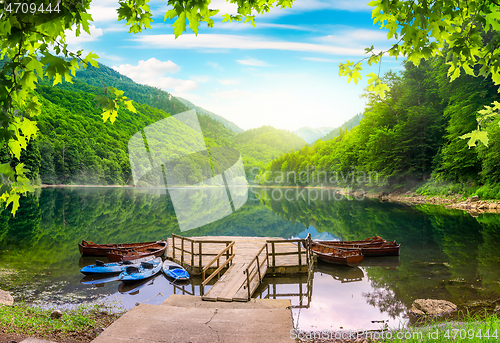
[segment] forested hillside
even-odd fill
[[[305,141],[294,133],[286,130],[280,130],[270,126],[266,126],[255,129],[250,129],[234,137],[234,147],[241,152],[247,173],[249,177],[248,171],[252,168],[256,167],[261,171],[272,159],[281,155],[286,152],[299,149],[306,145]]]
[[[487,125],[490,143],[487,148],[480,142],[477,147],[469,149],[466,141],[458,137],[476,128],[476,112],[499,98],[497,88],[490,79],[463,75],[451,83],[447,77],[447,67],[441,57],[415,67],[412,63],[405,63],[405,70],[398,74],[389,71],[383,79],[391,88],[384,100],[367,93],[369,101],[359,125],[347,132],[341,131],[339,136],[326,142],[320,140],[310,147],[305,147],[298,151],[288,153],[274,160],[262,175],[261,183],[307,185],[326,184],[357,187],[384,187],[389,190],[401,187],[409,188],[424,185],[420,191],[427,192],[433,191],[443,193],[464,191],[473,192],[486,197],[500,197],[500,128],[497,119]]]
[[[199,108],[192,104],[188,107],[168,93],[156,88],[137,84],[130,79],[101,64],[97,67],[78,72],[72,83],[63,83],[54,87],[46,80],[42,80],[37,90],[42,106],[42,114],[36,118],[40,131],[37,139],[29,144],[27,150],[22,152],[21,160],[30,171],[28,177],[44,184],[133,184],[128,151],[128,144],[131,137],[145,127],[171,115],[187,111],[192,107]],[[285,131],[268,127],[237,134],[227,127],[233,125],[233,130],[241,130],[237,126],[221,117],[218,120],[198,112],[198,118],[207,147],[234,147],[242,153],[247,175],[251,179],[250,170],[254,167],[263,167],[274,158],[285,152],[302,147],[306,143],[298,137]],[[137,113],[133,113],[120,108],[117,120],[113,124],[109,122],[103,123],[101,113],[94,100],[95,96],[104,92],[103,84],[123,90],[125,95],[133,100]],[[6,149],[0,151],[0,161],[8,161]],[[184,171],[186,175],[186,182],[200,181],[202,174],[191,180]],[[190,163],[205,163],[199,160]]]
[[[189,101],[180,97],[176,97],[177,101],[178,100],[186,106],[191,109],[195,109],[197,112],[199,114],[208,116],[224,124],[227,128],[236,133],[239,133],[245,131],[232,122],[216,114],[201,107],[197,106]]]
[[[326,141],[334,138],[340,135],[342,131],[347,131],[351,130],[356,126],[357,126],[363,117],[363,113],[359,113],[339,127],[332,130],[327,134],[319,139]]]

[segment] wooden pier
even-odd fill
[[[267,273],[284,274],[311,273],[314,261],[311,246],[310,235],[305,239],[286,240],[267,237],[234,237],[228,236],[187,238],[172,234],[172,239],[169,239],[168,258],[180,264],[193,275],[201,275],[202,279],[201,290],[202,299],[210,301],[249,301]],[[217,278],[216,283],[205,293],[203,288]]]

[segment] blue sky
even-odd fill
[[[292,8],[287,10],[273,9],[270,13],[257,17],[256,27],[241,23],[222,23],[222,13],[236,14],[236,7],[222,0],[212,1],[211,7],[221,9],[215,20],[214,29],[201,25],[198,37],[189,31],[175,40],[170,22],[163,22],[163,15],[168,8],[165,1],[149,1],[155,18],[151,29],[138,34],[129,34],[124,22],[117,22],[117,0],[95,0],[91,8],[94,22],[91,28],[91,36],[85,35],[78,37],[67,35],[71,50],[81,49],[92,50],[100,56],[99,61],[130,77],[136,82],[157,87],[188,100],[228,119],[245,129],[269,125],[282,129],[295,130],[301,127],[337,127],[364,109],[364,100],[359,97],[365,86],[365,79],[355,85],[338,76],[338,63],[348,60],[356,62],[364,57],[364,48],[374,45],[378,50],[390,47],[385,32],[372,24],[371,11],[366,0],[296,0]],[[396,71],[402,69],[400,60],[384,58],[381,69],[382,73],[390,69]],[[364,75],[372,71],[378,72],[378,67],[365,66]]]

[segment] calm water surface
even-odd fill
[[[376,329],[386,324],[395,327],[413,321],[408,312],[413,300],[420,298],[445,299],[458,304],[460,308],[474,310],[500,297],[500,216],[487,213],[474,218],[468,214],[431,205],[412,206],[388,203],[367,199],[360,201],[343,197],[330,191],[311,190],[282,197],[275,190],[251,189],[248,202],[233,214],[211,224],[181,233],[168,195],[147,194],[134,189],[98,188],[71,188],[61,189],[45,188],[23,199],[21,208],[13,219],[8,211],[0,212],[0,288],[10,290],[15,299],[48,307],[66,307],[81,304],[103,303],[118,308],[130,309],[137,303],[161,304],[170,294],[199,294],[201,280],[195,277],[189,284],[174,286],[162,274],[130,289],[115,280],[96,280],[79,274],[80,267],[95,260],[81,258],[76,244],[85,238],[99,243],[145,241],[166,238],[173,233],[189,236],[223,235],[236,236],[306,237],[309,232],[316,239],[363,239],[377,234],[402,244],[400,257],[366,259],[360,267],[350,268],[318,263],[311,279],[307,275],[266,277],[254,296],[258,298],[286,298],[292,301],[294,321],[300,329]]]

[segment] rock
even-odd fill
[[[500,305],[498,305],[496,306],[494,311],[496,312],[500,311]]]
[[[467,302],[463,305],[466,307],[472,308],[475,307],[489,307],[491,306],[491,302],[490,301],[482,300],[472,300]]]
[[[94,332],[96,336],[103,332],[105,330],[101,327],[98,327],[94,329],[93,332]]]
[[[470,202],[475,202],[480,200],[480,197],[476,195],[474,197],[473,195],[470,199]]]
[[[443,300],[425,299],[416,299],[413,303],[410,311],[416,315],[438,315],[450,312],[457,310],[457,306],[451,302]]]
[[[11,293],[1,290],[0,291],[0,305],[3,304],[8,305],[12,305],[14,301],[13,297],[9,294]]]
[[[62,317],[62,312],[59,310],[54,310],[51,314],[51,318],[54,319],[58,319]]]
[[[489,205],[489,209],[497,209],[497,203],[492,203]]]

